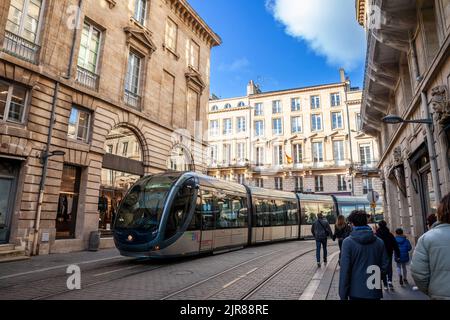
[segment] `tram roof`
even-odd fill
[[[328,202],[333,201],[333,198],[331,196],[327,195],[310,194],[306,194],[298,193],[298,195],[300,199],[300,201],[311,201]]]
[[[296,197],[294,193],[290,192],[286,192],[278,190],[267,189],[255,187],[249,187],[250,190],[253,197],[254,196],[268,198],[280,198],[292,200],[296,200]]]
[[[364,196],[335,196],[336,199],[338,203],[354,203],[369,204],[369,200]],[[382,201],[381,199],[377,202],[378,204],[382,203]]]
[[[198,173],[189,173],[197,177],[201,185],[202,185],[213,188],[223,190],[227,190],[236,192],[247,193],[245,186],[241,184],[224,180],[222,180],[209,176]]]

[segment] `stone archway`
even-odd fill
[[[167,166],[169,170],[180,171],[195,171],[195,165],[194,160],[192,154],[187,147],[182,144],[183,143],[178,143],[173,146],[170,153],[168,160]]]

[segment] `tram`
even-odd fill
[[[374,225],[383,220],[384,218],[384,214],[383,203],[381,199],[376,203],[376,207],[372,208],[369,201],[367,197],[361,196],[332,196],[335,200],[336,205],[338,214],[343,215],[347,218],[353,210],[362,210],[366,211],[369,215],[369,224]]]
[[[205,253],[215,253],[263,243],[311,238],[311,224],[316,220],[319,213],[323,214],[331,224],[335,223],[338,210],[335,199],[331,196],[308,195],[251,187],[236,183],[216,179],[212,177],[192,172],[168,172],[142,178],[129,190],[119,207],[114,227],[114,243],[122,255],[136,257],[159,257],[163,258],[194,255]]]

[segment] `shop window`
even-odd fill
[[[63,170],[60,190],[56,223],[56,239],[64,239],[75,238],[75,230],[80,186],[81,172],[81,168],[79,167],[68,165],[64,165]]]

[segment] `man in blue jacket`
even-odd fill
[[[349,237],[344,240],[342,246],[340,271],[339,292],[341,300],[380,300],[383,296],[381,285],[381,278],[386,272],[389,263],[387,252],[383,241],[374,235],[373,231],[367,224],[368,220],[368,216],[366,212],[357,210],[352,212],[348,219],[353,226],[353,230]]]

